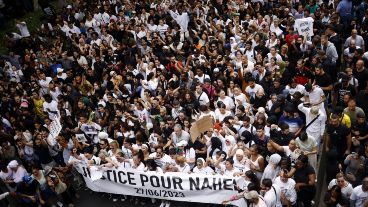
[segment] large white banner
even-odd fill
[[[154,198],[168,200],[191,202],[206,203],[221,204],[224,200],[228,200],[232,196],[238,193],[234,188],[235,185],[243,186],[243,178],[239,177],[232,177],[217,175],[190,174],[177,172],[164,173],[150,172],[139,172],[132,170],[105,169],[100,171],[95,168],[88,168],[80,165],[78,170],[83,176],[86,182],[87,187],[94,191],[135,196]],[[231,203],[233,205],[244,207],[248,206],[243,198]],[[96,176],[101,178],[96,178]]]

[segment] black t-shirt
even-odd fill
[[[203,150],[203,149],[206,145],[201,142],[197,139],[193,144],[193,149],[198,150]],[[196,159],[201,158],[206,159],[206,153],[196,153]]]
[[[276,143],[281,146],[287,146],[289,144],[290,140],[294,138],[294,137],[293,133],[289,132],[288,134],[283,134],[281,131],[273,130],[269,133],[271,133],[272,140]]]
[[[355,88],[350,84],[347,86],[343,86],[342,83],[337,83],[334,88],[334,92],[338,94],[338,99],[340,103],[343,102],[343,98],[345,94],[352,94],[350,95],[355,96],[356,92]]]
[[[327,87],[332,84],[332,80],[330,76],[326,73],[322,75],[316,75],[315,77],[315,81],[316,85],[320,86],[321,87]],[[325,93],[327,92],[325,91],[324,91]]]
[[[52,157],[50,155],[49,150],[48,148],[43,146],[39,146],[35,145],[34,148],[35,151],[34,152],[38,157],[40,162],[43,164],[47,164],[53,161]]]
[[[329,134],[330,138],[330,149],[334,148],[336,149],[338,153],[343,153],[345,152],[347,148],[346,141],[346,137],[350,134],[350,130],[344,125],[341,124],[337,127],[335,127],[329,124],[327,127],[327,133]]]
[[[353,72],[354,76],[358,81],[359,85],[358,86],[358,90],[364,90],[366,88],[368,79],[368,69],[364,69],[364,70],[359,72],[355,70]]]
[[[365,91],[361,91],[357,94],[356,98],[356,102],[357,106],[363,109],[366,115],[368,112],[368,93]]]
[[[160,115],[160,109],[156,108],[151,108],[150,110],[150,114],[153,116],[158,115]]]
[[[270,89],[269,93],[272,94],[274,94],[272,93],[279,95],[277,94],[282,94],[285,88],[285,86],[281,85],[279,86],[281,87],[276,88],[273,86],[270,87]]]
[[[22,182],[17,185],[17,189],[16,192],[22,194],[30,196],[35,196],[38,188],[38,181],[34,179],[30,184],[26,184],[23,182]]]
[[[355,125],[359,131],[359,136],[362,137],[368,134],[368,124],[366,123],[362,123],[364,124],[355,124]]]
[[[256,110],[257,109],[260,107],[265,107],[267,103],[267,98],[265,95],[260,98],[256,96],[251,98],[250,101],[251,104],[253,104],[253,106]]]
[[[309,182],[309,175],[314,174],[315,174],[314,168],[309,165],[303,168],[299,169],[296,170],[294,175],[294,179],[296,183],[303,183],[308,184]],[[303,186],[305,187],[301,187],[301,189],[312,189],[315,187],[311,186]]]

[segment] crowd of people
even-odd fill
[[[137,171],[176,172],[195,174],[238,176],[244,179],[244,186],[235,186],[239,193],[224,201],[223,206],[234,200],[245,199],[250,207],[319,206],[314,200],[317,185],[327,185],[328,190],[320,199],[327,206],[359,207],[368,206],[368,126],[367,122],[368,104],[368,54],[365,50],[365,41],[368,37],[368,2],[364,0],[309,1],[289,0],[254,0],[250,1],[228,0],[144,0],[77,0],[68,2],[57,13],[49,1],[39,1],[40,7],[44,12],[43,25],[35,31],[29,31],[26,21],[17,21],[18,32],[8,32],[4,38],[9,53],[0,56],[0,141],[0,174],[3,205],[33,207],[74,206],[80,188],[85,188],[84,181],[73,166],[82,163],[102,169],[132,169]],[[163,207],[170,207],[170,201],[122,195],[109,195],[113,202],[128,200],[136,205],[152,202]],[[193,138],[190,130],[193,122],[210,115],[214,124],[211,129]],[[301,33],[296,27],[295,21],[313,18],[313,35]],[[60,122],[62,129],[56,137],[51,133],[53,122]],[[326,162],[318,164],[318,159],[325,152]],[[326,180],[317,177],[317,172],[324,172]]]

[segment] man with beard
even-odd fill
[[[340,123],[340,119],[338,115],[336,114],[332,114],[330,118],[330,122],[327,126],[326,141],[326,150],[327,152],[331,150],[337,150],[338,154],[338,158],[337,160],[341,163],[343,162],[344,158],[345,155],[349,155],[351,151],[351,146],[352,142],[351,137],[351,133],[349,129],[344,125]]]

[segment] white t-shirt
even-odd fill
[[[314,89],[310,92],[306,93],[309,95],[309,100],[311,104],[313,104],[317,103],[321,101],[321,97],[325,96],[323,91],[322,89],[318,87],[314,87]],[[324,109],[323,103],[321,103],[321,108],[323,107]]]
[[[12,173],[12,177],[11,177],[15,183],[19,183],[23,181],[23,177],[28,174],[26,170],[22,166],[18,166],[17,171]]]
[[[133,161],[133,159],[130,159],[129,161],[133,169],[137,171],[144,171],[145,170],[145,166],[141,161],[140,164],[137,166],[136,167]]]
[[[179,165],[176,165],[176,167],[177,167],[179,172],[186,173],[190,172],[191,166],[190,168],[189,164],[186,163],[185,162],[183,167]]]
[[[188,161],[192,159],[195,160],[196,156],[195,150],[192,148],[185,150],[185,152],[184,156],[186,159]],[[191,170],[195,165],[195,163],[190,163],[189,165]]]
[[[164,33],[167,31],[168,27],[168,25],[167,24],[161,25],[163,26],[159,25],[157,27],[157,31],[159,31],[161,37],[164,37]]]
[[[240,172],[245,172],[249,170],[250,170],[250,166],[249,162],[247,158],[244,158],[240,161],[239,162],[236,158],[236,156],[233,157],[234,162],[233,166]]]
[[[355,206],[351,206],[354,207],[362,207],[364,203],[368,198],[368,191],[364,192],[362,189],[362,185],[360,185],[354,188],[352,193],[350,197],[350,201],[351,200],[355,201]]]
[[[210,79],[210,76],[206,74],[203,74],[201,77],[197,75],[194,76],[195,79],[199,79],[197,80],[202,84],[203,84],[205,79]]]
[[[289,178],[287,182],[282,182],[280,178],[281,177],[276,177],[274,181],[274,184],[280,187],[280,190],[285,196],[292,204],[295,204],[297,199],[297,194],[295,190],[295,186],[296,182],[293,179]]]
[[[52,78],[50,77],[46,77],[46,78],[44,81],[43,79],[39,80],[39,83],[42,89],[42,93],[45,94],[46,94],[48,90],[49,84],[52,80]]]
[[[242,103],[240,104],[244,106],[248,105],[245,94],[241,93],[240,94],[234,97],[235,101],[235,105],[238,106],[239,106],[238,100]]]
[[[305,88],[303,85],[299,84],[296,84],[298,85],[294,88],[292,88],[288,85],[284,88],[288,90],[290,95],[292,95],[296,92],[298,91],[299,92],[303,95],[306,93]]]
[[[51,96],[52,96],[53,100],[58,101],[58,98],[57,97],[62,94],[62,93],[58,87],[55,87],[55,90],[51,90],[49,91]]]
[[[221,123],[226,116],[231,116],[232,114],[228,109],[227,111],[226,109],[225,114],[223,114],[219,111],[221,110],[216,109],[215,112],[215,116],[217,121],[218,119]]]
[[[141,110],[136,110],[136,113],[141,123],[142,122],[151,123],[151,120],[149,112],[145,109]]]
[[[238,168],[233,167],[233,169],[229,170],[227,170],[225,166],[225,162],[223,162],[219,164],[215,169],[216,173],[219,174],[223,174],[225,176],[233,176],[234,174],[235,173],[240,172]]]
[[[193,169],[193,173],[204,174],[212,174],[214,172],[213,169],[207,166],[206,167],[202,167],[200,170],[197,166]]]
[[[8,180],[12,178],[13,171],[9,168],[8,167],[8,172],[6,173],[2,171],[0,171],[0,179],[4,181],[4,180]]]
[[[228,96],[224,96],[226,97],[224,99],[218,98],[218,102],[219,101],[223,102],[226,106],[227,109],[229,110],[234,108],[235,106],[233,99]]]
[[[156,162],[158,166],[159,166],[164,169],[165,165],[173,163],[173,160],[169,155],[165,154],[159,159],[156,159],[157,155],[157,153],[156,152],[149,154],[149,158],[154,159],[155,159]]]
[[[49,103],[45,101],[43,104],[43,111],[47,113],[48,113],[50,119],[54,119],[53,118],[55,115],[60,116],[60,113],[57,106],[58,106],[58,103],[54,100],[53,100]],[[52,112],[57,112],[56,114]],[[50,110],[51,112],[49,112]]]
[[[151,33],[157,31],[157,25],[153,24],[154,25],[149,24],[147,25],[149,30]]]
[[[268,207],[282,207],[281,201],[280,200],[281,192],[280,187],[274,184],[273,184],[270,190],[267,191],[264,196],[264,200]]]
[[[26,22],[22,22],[18,24],[16,24],[16,26],[19,30],[21,34],[22,37],[29,37],[30,35],[30,33],[26,24]]]
[[[200,105],[207,105],[209,103],[209,99],[207,94],[206,93],[202,91],[202,92],[201,94],[197,94],[197,91],[195,94],[198,101]]]
[[[342,188],[341,189],[342,194],[347,198],[349,198],[351,195],[353,191],[353,188],[351,184],[350,183],[346,183],[348,184]],[[337,185],[337,181],[338,180],[334,179],[332,180],[331,180],[328,186],[329,191],[334,185]]]
[[[250,86],[247,86],[246,89],[246,93],[248,93],[250,97],[253,97],[254,98],[257,91],[261,89],[263,89],[263,87],[261,85],[257,84],[256,83],[252,89]]]

